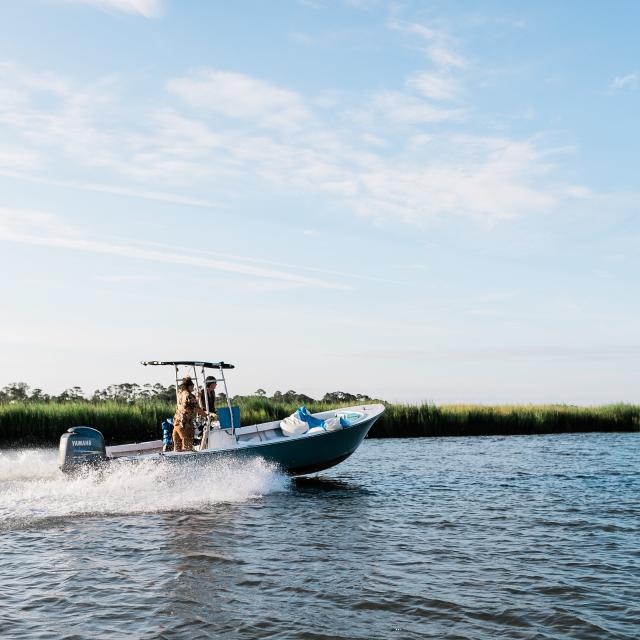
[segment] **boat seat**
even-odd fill
[[[237,406],[231,406],[232,413],[230,414],[228,407],[221,407],[216,410],[221,429],[228,429],[232,427],[231,416],[233,417],[233,425],[235,426],[236,430],[241,427],[241,419],[240,408]]]

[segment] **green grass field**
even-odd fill
[[[572,432],[605,431],[640,431],[640,406],[620,404],[595,407],[581,407],[562,405],[509,405],[505,406],[449,405],[436,406],[432,404],[412,405],[387,404],[385,413],[370,432],[370,438],[407,437],[493,435],[517,435]],[[160,426],[162,419],[173,414],[174,405],[140,401],[134,404],[111,402],[97,402],[71,401],[42,403],[34,402],[0,404],[0,446],[48,445],[57,444],[60,436],[68,427],[80,425],[91,426],[102,431],[108,444],[147,440],[161,437]],[[249,397],[240,402],[243,424],[252,424],[285,418],[299,407],[295,404],[277,403],[265,398]],[[336,408],[336,405],[314,403],[307,406],[313,412]]]

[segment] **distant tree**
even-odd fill
[[[11,383],[5,386],[0,393],[1,393],[3,402],[11,402],[15,401],[22,402],[29,400],[29,384],[22,382],[17,383]]]
[[[106,389],[95,389],[89,401],[96,403],[107,401],[112,401],[133,404],[140,401],[167,404],[175,403],[175,385],[164,386],[160,383],[140,385],[136,383],[122,383],[109,385]],[[51,396],[45,393],[39,388],[30,389],[29,385],[23,382],[9,383],[0,390],[0,403],[18,402],[87,401],[81,388],[77,386],[71,387],[58,396]],[[315,402],[312,397],[289,388],[284,394],[277,389],[269,400],[276,403],[297,403],[301,405],[306,405]],[[342,391],[334,391],[324,395],[321,402],[330,403],[353,403],[368,402],[372,399],[366,394],[354,394]],[[241,403],[246,399],[253,397],[267,398],[266,391],[260,387],[250,396],[235,396],[232,401]],[[226,395],[222,392],[216,395],[220,404],[226,404],[227,400]]]
[[[170,385],[166,387],[159,383],[151,384],[147,383],[143,387],[135,383],[122,383],[110,385],[105,389],[99,390],[95,390],[91,398],[92,402],[112,401],[132,404],[139,401],[149,401],[167,403],[175,402],[175,385]]]
[[[139,399],[142,391],[141,387],[136,383],[123,383],[118,385],[119,389],[119,393],[122,400],[128,403],[132,403]]]
[[[348,392],[338,391],[333,391],[335,392],[326,393],[322,400],[323,402],[332,403],[339,403],[357,401],[359,397]]]
[[[55,399],[62,402],[75,401],[85,400],[83,392],[81,388],[77,386],[69,388],[64,391]]]
[[[154,394],[153,393],[153,385],[147,383],[141,388],[139,390],[136,400],[148,400],[152,398]]]
[[[39,388],[34,388],[29,397],[29,402],[48,402],[51,400],[51,396],[45,393]]]
[[[152,399],[155,401],[166,403],[174,403],[176,400],[176,391],[175,384],[169,385],[167,388],[160,384],[155,384],[153,388],[154,392]]]
[[[107,399],[105,390],[96,389],[90,398],[91,403],[95,403],[103,401]]]
[[[316,401],[309,396],[297,392],[293,390],[289,390],[282,396],[282,400],[289,403],[308,404]]]
[[[107,400],[126,403],[132,403],[140,396],[141,390],[140,386],[134,383],[111,384],[105,389],[97,393],[97,399],[102,400]]]

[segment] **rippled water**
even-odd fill
[[[395,440],[367,440],[351,459],[317,478],[292,481],[262,463],[175,469],[155,465],[69,480],[56,471],[55,451],[0,452],[0,635],[15,638],[214,638],[328,639],[333,638],[640,638],[640,434],[590,434],[586,435]]]

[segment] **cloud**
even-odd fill
[[[371,120],[373,111],[383,114],[392,122],[412,125],[464,119],[466,109],[458,108],[445,108],[441,105],[435,105],[429,101],[448,102],[457,99],[460,92],[460,82],[454,75],[466,66],[467,61],[454,51],[450,36],[445,32],[422,24],[406,22],[395,21],[388,24],[391,29],[418,36],[427,45],[421,49],[431,64],[431,69],[412,73],[406,78],[404,91],[383,91],[374,96],[366,110],[353,112],[363,123]]]
[[[25,209],[16,209],[0,207],[0,237],[6,238],[17,237],[27,232],[33,231],[44,236],[48,234],[60,233],[71,236],[74,234],[74,229],[61,223],[59,219],[51,213]]]
[[[611,90],[635,90],[640,88],[640,72],[634,72],[623,76],[619,76],[615,77],[610,86]]]
[[[41,161],[39,156],[36,152],[17,147],[0,145],[0,175],[2,175],[4,167],[13,170],[32,170],[38,167]]]
[[[114,90],[114,79],[109,77],[81,86],[77,86],[56,74],[32,70],[9,63],[1,63],[0,68],[0,93],[11,94],[14,99],[0,102],[0,125],[5,143],[37,151],[44,163],[47,157],[60,152],[87,167],[113,166],[123,141],[114,139],[117,129],[112,110],[117,101],[117,95]]]
[[[479,221],[491,224],[525,214],[548,209],[559,202],[561,195],[550,189],[540,189],[536,180],[550,169],[531,142],[515,142],[508,139],[464,136],[452,136],[444,146],[455,150],[464,149],[466,155],[445,156],[417,166],[412,163],[385,164],[360,176],[363,188],[351,205],[362,215],[379,219],[398,218],[408,223],[417,224],[430,220],[449,216],[475,218]]]
[[[466,60],[461,56],[456,54],[446,46],[434,44],[426,48],[426,52],[433,62],[443,67],[453,67],[462,68],[466,66]]]
[[[137,243],[147,247],[162,248],[177,251],[189,252],[195,255],[205,256],[219,258],[226,258],[243,262],[264,265],[274,266],[279,268],[292,269],[332,276],[336,276],[344,278],[377,282],[383,282],[389,284],[401,284],[397,281],[380,277],[317,267],[311,267],[303,265],[264,259],[251,256],[229,254],[218,251],[213,252],[205,250],[199,250],[191,248],[179,247],[174,244],[170,245],[165,243],[151,242]],[[321,230],[317,234],[322,235]],[[125,241],[127,240],[117,239],[119,241]]]
[[[425,123],[434,123],[461,119],[464,113],[463,109],[448,109],[437,107],[423,100],[400,92],[388,91],[378,94],[373,98],[370,113],[378,114],[395,123],[410,125]]]
[[[465,105],[453,108],[432,103],[424,94],[443,99],[454,96],[456,83],[445,75],[422,71],[408,76],[405,89],[362,96],[354,105],[341,95],[332,111],[315,106],[312,99],[248,75],[205,68],[170,80],[152,108],[129,102],[120,96],[121,79],[107,77],[82,86],[59,76],[0,64],[0,92],[13,96],[13,102],[0,103],[0,176],[36,183],[200,207],[212,207],[248,192],[268,196],[277,193],[293,197],[324,196],[335,207],[379,221],[400,221],[415,225],[448,216],[466,217],[489,223],[542,211],[566,202],[593,197],[582,185],[563,184],[551,171],[551,157],[562,151],[542,148],[538,138],[520,139],[455,134],[462,121],[467,129],[473,114]],[[63,177],[61,167],[75,178]],[[6,168],[14,158],[17,165]]]
[[[393,21],[388,25],[391,29],[416,35],[424,42],[424,48],[422,49],[425,55],[433,64],[442,69],[451,68],[461,69],[467,66],[467,60],[461,55],[455,51],[453,40],[449,34],[443,30],[433,28],[423,24],[399,21]]]
[[[220,205],[210,201],[168,192],[137,189],[112,185],[68,180],[63,180],[40,177],[14,171],[7,171],[2,169],[2,151],[0,148],[0,176],[34,183],[54,186],[123,196],[197,207],[219,209]]]
[[[565,191],[566,195],[571,198],[578,199],[586,199],[590,198],[594,195],[592,191],[584,186],[576,185],[569,185]]]
[[[7,92],[3,95],[13,95],[13,105],[4,103],[4,107],[26,104],[28,97],[24,90],[40,91],[59,97],[70,97],[73,93],[71,86],[65,79],[53,73],[45,71],[33,71],[8,61],[0,62],[0,90]]]
[[[302,98],[294,91],[280,88],[270,83],[244,74],[213,69],[200,69],[187,77],[171,79],[167,84],[168,90],[181,98],[190,105],[202,108],[213,113],[218,113],[228,118],[245,120],[267,128],[297,128],[309,119],[309,113]]]
[[[81,4],[92,6],[105,10],[121,11],[122,12],[142,16],[148,18],[158,17],[162,12],[162,4],[161,0],[66,0],[68,3]]]
[[[138,274],[128,274],[126,275],[103,275],[95,277],[96,281],[111,284],[143,283],[161,282],[166,282],[166,277],[158,275]]]
[[[242,275],[327,289],[350,290],[348,285],[308,277],[291,272],[261,267],[236,261],[216,259],[132,244],[108,242],[88,238],[79,230],[68,227],[63,220],[47,212],[20,209],[0,208],[0,240],[15,243],[49,247],[100,254],[105,254],[128,258],[223,271]]]
[[[422,72],[411,75],[408,79],[406,85],[416,90],[425,97],[437,100],[448,101],[455,99],[459,90],[457,82],[450,77],[426,72]]]

